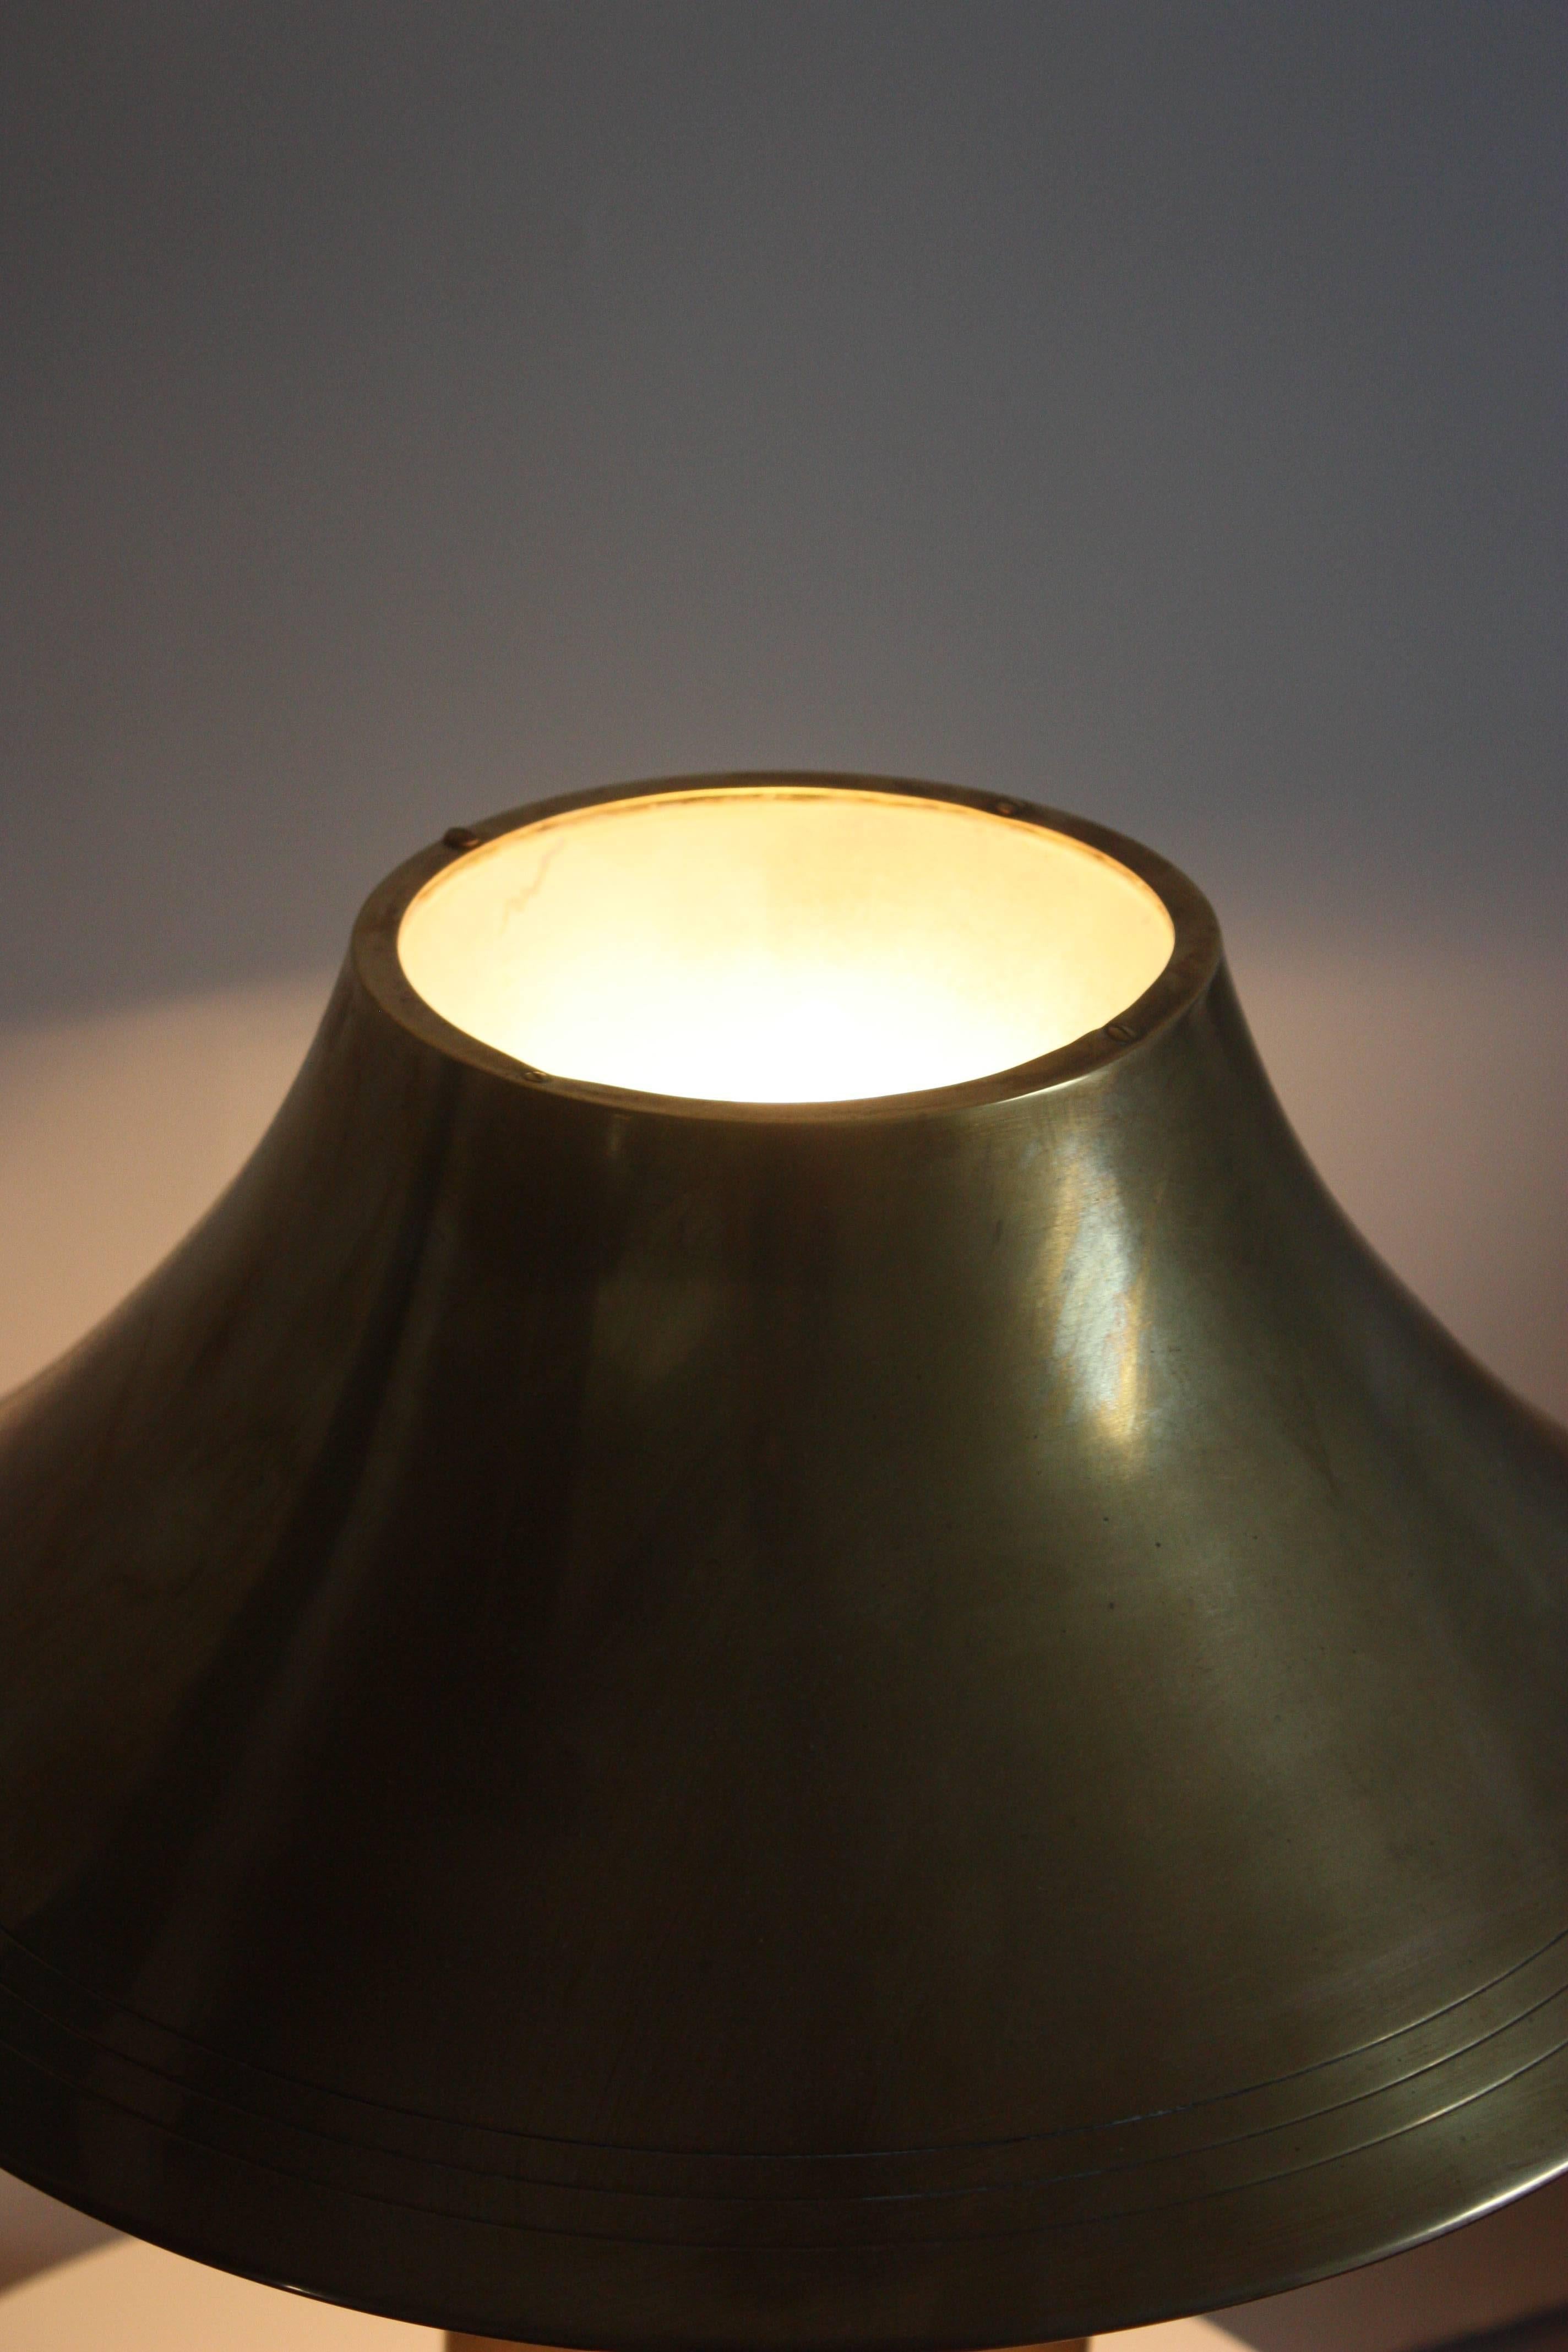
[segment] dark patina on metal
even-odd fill
[[[589,2347],[950,2347],[1038,2342],[1252,2297],[1407,2245],[1549,2177],[1568,2160],[1568,1446],[1458,1349],[1363,1245],[1309,1168],[1256,1060],[1204,899],[1163,862],[1095,826],[1016,804],[1151,881],[1176,926],[1171,964],[1115,1023],[1026,1067],[927,1095],[814,1107],[679,1102],[546,1077],[445,1024],[407,985],[395,953],[402,910],[453,853],[426,850],[373,896],[307,1065],[251,1163],[177,1254],[100,1329],[0,1412],[0,2164],[150,2239],[310,2293],[477,2335]],[[480,842],[580,800],[494,819]]]

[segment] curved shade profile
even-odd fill
[[[477,2335],[584,2347],[921,2351],[1039,2342],[1248,2299],[1416,2242],[1568,2165],[1568,1443],[1465,1357],[1358,1240],[1307,1165],[1253,1053],[1204,898],[1159,857],[1080,820],[934,785],[782,776],[668,781],[514,813],[419,854],[372,896],[308,1063],[253,1160],[188,1241],[102,1328],[0,1410],[0,2165],[149,2239],[309,2293]]]

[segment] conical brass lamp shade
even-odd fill
[[[315,2294],[484,2336],[589,2347],[956,2347],[1033,2343],[1249,2298],[1411,2244],[1568,2164],[1568,1448],[1452,1344],[1350,1230],[1301,1156],[1248,1042],[1205,902],[1162,860],[1085,823],[941,788],[841,778],[700,779],[520,812],[421,854],[374,895],[306,1067],[250,1165],[169,1263],[0,1419],[0,2165],[149,2239]],[[598,982],[566,922],[542,978],[527,961],[575,848],[644,798],[676,813],[823,804],[824,824],[960,813],[950,933],[935,924],[907,983],[936,1003],[973,982],[975,1038],[1044,1037],[1030,1059],[970,1065],[931,1011],[900,1091],[851,1076],[804,1104],[754,1056],[757,972],[689,998],[742,1074],[722,1100],[692,1090],[702,1056],[650,1093],[604,1061],[634,1029],[656,1062],[670,1037],[626,981],[563,1042]],[[895,846],[854,880],[867,913],[844,986],[873,1003],[904,870]],[[1007,994],[1017,906],[965,897],[993,852],[1040,889],[1041,971]],[[776,946],[777,905],[730,877],[674,927]],[[638,890],[604,870],[584,900],[606,955],[661,904],[662,848]],[[844,921],[826,864],[784,924]],[[839,1051],[830,1005],[804,1066]],[[511,998],[480,983],[515,949]],[[669,889],[705,868],[670,850]]]

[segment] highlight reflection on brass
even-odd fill
[[[1146,1403],[1143,1351],[1148,1330],[1145,1284],[1146,1237],[1117,1189],[1114,1171],[1099,1161],[1091,1143],[1069,1141],[1054,1173],[1057,1209],[1047,1232],[1036,1288],[1051,1325],[1050,1360],[1053,1379],[1063,1384],[1081,1412],[1105,1439],[1123,1448],[1138,1444]]]
[[[468,858],[578,803],[513,815],[420,854],[371,898],[310,1060],[255,1160],[181,1250],[77,1351],[0,1408],[0,2164],[156,2242],[372,2310],[527,2344],[799,2352],[1035,2344],[1247,2299],[1402,2247],[1547,2179],[1568,2157],[1568,1444],[1474,1365],[1386,1274],[1327,1199],[1268,1092],[1199,894],[1157,856],[1073,819],[1013,808],[1005,822],[1082,844],[1157,898],[1174,944],[1149,984],[1110,1021],[1023,1064],[922,1093],[814,1104],[657,1095],[542,1075],[435,1009],[398,957],[408,910]],[[983,796],[870,779],[665,782],[648,796],[800,789],[995,810]]]

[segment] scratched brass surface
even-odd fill
[[[1033,2343],[1230,2303],[1397,2248],[1547,2177],[1568,2158],[1568,1448],[1449,1342],[1349,1230],[1300,1155],[1254,1056],[1205,902],[1156,858],[1064,819],[1154,881],[1178,929],[1173,965],[1121,1022],[1025,1069],[930,1097],[819,1110],[669,1103],[542,1080],[450,1029],[411,995],[395,957],[398,911],[456,850],[424,852],[373,897],[308,1065],[252,1163],[185,1244],[109,1322],[0,1417],[0,2164],[145,2236],[239,2270],[427,2324],[565,2347],[934,2347]]]

